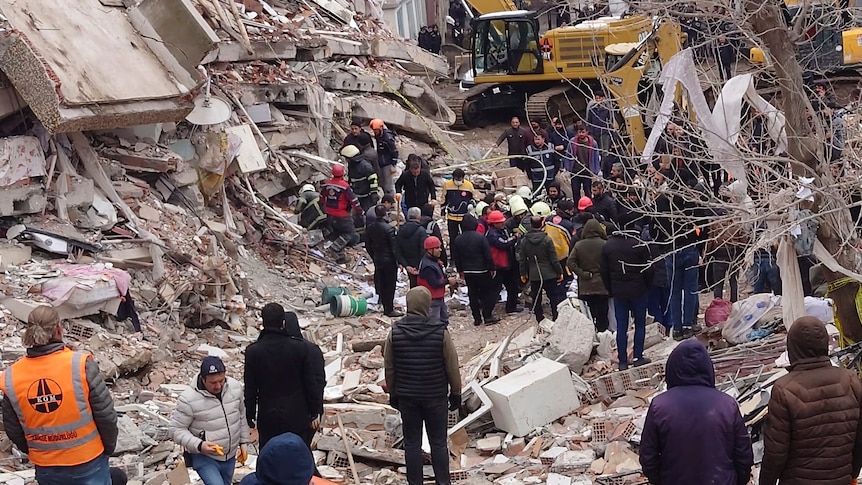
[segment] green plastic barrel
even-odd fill
[[[330,304],[336,296],[349,294],[349,290],[347,288],[339,287],[325,287],[322,292],[321,299],[321,305]]]
[[[355,316],[360,316],[365,314],[367,310],[367,301],[363,298],[359,298],[348,295],[338,295],[333,297],[332,301],[330,303],[330,311],[332,315],[340,317]]]

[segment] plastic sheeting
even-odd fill
[[[744,168],[744,158],[736,146],[740,131],[743,99],[748,102],[765,115],[767,131],[776,144],[778,153],[786,149],[787,141],[784,129],[784,116],[756,93],[751,75],[747,74],[734,77],[726,83],[713,111],[710,111],[701,87],[691,49],[685,49],[672,57],[664,67],[660,77],[664,95],[657,118],[641,158],[643,164],[651,162],[656,145],[667,125],[673,112],[675,96],[680,84],[688,95],[688,99],[704,137],[706,143],[716,162],[725,170],[747,186],[747,180]]]
[[[793,246],[789,241],[787,236],[782,237],[778,248],[776,262],[779,268],[782,286],[782,318],[786,329],[789,329],[795,320],[805,315],[804,294],[796,252]]]

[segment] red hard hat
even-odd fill
[[[493,224],[494,223],[502,223],[506,221],[504,214],[501,211],[495,210],[489,213],[488,218],[488,222]]]
[[[344,175],[344,167],[341,163],[337,163],[333,165],[332,170],[332,176],[337,178],[338,177],[343,177]]]
[[[424,244],[424,250],[428,250],[441,247],[441,241],[435,236],[430,236],[425,239]]]
[[[369,124],[372,129],[381,129],[385,126],[383,120],[379,119],[372,119]]]
[[[579,211],[583,211],[592,206],[593,202],[589,197],[585,196],[584,196],[579,199],[578,205],[578,209]]]

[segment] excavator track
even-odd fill
[[[481,110],[478,106],[477,102],[474,98],[480,95],[487,90],[497,85],[495,84],[477,84],[466,91],[460,92],[455,96],[446,99],[447,106],[455,112],[456,119],[450,128],[466,130],[476,125],[481,120],[482,116]]]
[[[573,113],[586,111],[587,100],[582,91],[578,87],[567,83],[544,90],[529,96],[526,105],[526,112],[527,116],[530,121],[537,120],[549,121],[551,118],[559,116],[565,119],[569,119]]]

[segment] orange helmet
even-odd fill
[[[333,165],[332,170],[332,176],[337,178],[345,176],[344,175],[344,167],[341,163],[337,163]]]
[[[378,129],[382,129],[384,127],[384,123],[383,120],[379,119],[372,119],[370,122],[370,126],[372,130]]]

